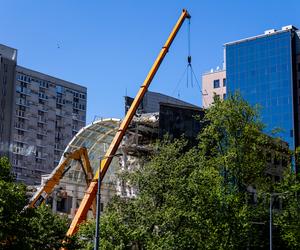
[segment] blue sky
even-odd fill
[[[192,16],[191,23],[191,47],[193,68],[200,83],[202,73],[223,64],[223,44],[230,41],[261,34],[267,29],[276,28],[291,24],[300,27],[300,18],[297,10],[300,6],[300,2],[296,0],[250,0],[228,0],[218,1],[200,0],[196,1],[172,0],[142,0],[118,0],[104,1],[92,0],[88,1],[46,0],[41,1],[35,0],[0,0],[1,6],[1,22],[0,43],[13,47],[18,49],[18,64],[51,75],[86,86],[88,90],[88,101],[87,122],[91,122],[95,116],[102,117],[113,117],[122,118],[124,114],[124,94],[135,96],[148,71],[178,18],[183,8],[187,8]],[[175,88],[187,65],[187,21],[181,29],[154,80],[149,89],[151,90],[174,96],[197,105],[201,105],[201,94],[196,84],[187,86],[185,79]]]

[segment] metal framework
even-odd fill
[[[84,172],[87,185],[92,181],[93,177],[93,171],[91,167],[87,151],[87,148],[82,147],[69,153],[65,153],[65,158],[53,171],[47,180],[39,189],[34,195],[29,202],[28,207],[34,208],[40,206],[52,192],[54,188],[59,182],[60,180],[69,169],[68,164],[73,160],[79,161]],[[94,212],[94,207],[93,210]]]

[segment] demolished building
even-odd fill
[[[122,178],[118,178],[118,174],[133,170],[139,168],[153,152],[155,142],[166,134],[171,138],[177,138],[184,134],[189,139],[195,139],[200,130],[200,123],[196,117],[204,117],[204,111],[200,108],[194,105],[158,93],[148,92],[146,96],[147,104],[142,103],[143,107],[139,109],[136,115],[130,125],[124,137],[117,153],[113,160],[109,169],[103,181],[101,189],[101,210],[105,206],[114,195],[130,198],[136,196],[137,192],[132,186],[128,185]],[[65,154],[80,147],[86,147],[94,173],[95,173],[100,164],[101,156],[104,156],[120,124],[120,119],[100,119],[81,129],[74,137],[65,150]],[[52,207],[53,211],[68,214],[71,219],[74,215],[84,195],[87,185],[86,185],[84,173],[78,162],[72,161],[69,169],[55,189],[51,197],[48,202]],[[125,107],[129,105],[130,98],[125,97]],[[60,160],[63,161],[64,157]]]

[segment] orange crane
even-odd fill
[[[59,182],[60,180],[68,170],[70,168],[66,168],[71,160],[75,160],[79,162],[85,175],[87,185],[89,185],[93,178],[93,171],[91,167],[88,155],[87,149],[82,147],[69,153],[65,153],[65,158],[52,172],[49,178],[45,182],[37,191],[33,196],[26,207],[35,208],[41,205],[52,192],[54,188]],[[95,215],[95,202],[93,205],[93,212]]]
[[[177,34],[185,19],[190,19],[191,16],[189,15],[188,11],[184,9],[168,38],[161,50],[142,85],[124,119],[123,119],[117,132],[100,164],[100,166],[96,173],[87,190],[79,207],[73,220],[67,233],[67,236],[71,236],[75,234],[78,229],[78,225],[86,218],[87,213],[93,202],[96,196],[97,189],[98,179],[103,180],[112,160],[112,158],[115,154],[127,129],[141,102],[160,65],[168,51],[173,41]]]

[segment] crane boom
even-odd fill
[[[63,176],[66,171],[66,168],[71,161],[72,160],[76,160],[80,162],[82,166],[82,170],[84,171],[87,185],[89,185],[89,184],[93,178],[93,171],[90,165],[87,149],[85,148],[80,148],[76,150],[73,150],[75,151],[69,153],[65,156],[66,158],[54,169],[49,177],[44,184],[41,185],[41,186],[33,196],[26,207],[34,208],[40,206],[52,192],[55,186],[58,185],[60,180]]]
[[[122,122],[116,134],[100,164],[100,174],[99,169],[96,173],[86,192],[74,218],[67,233],[67,236],[71,236],[76,233],[78,229],[78,225],[86,218],[86,215],[96,195],[97,189],[98,177],[102,181],[108,169],[113,157],[116,152],[125,133],[130,123],[146,92],[160,65],[168,51],[181,26],[186,18],[190,18],[188,11],[184,9],[168,38],[161,50],[142,85],[125,117]]]

